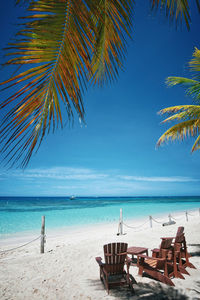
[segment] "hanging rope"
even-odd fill
[[[187,214],[191,216],[196,216],[194,215],[187,212]]]
[[[135,227],[136,229],[141,227],[148,223],[150,221],[146,221],[146,222],[140,225],[136,226],[132,226],[128,225],[123,222],[123,223],[126,227],[134,229]]]
[[[41,234],[39,237],[35,238],[35,239],[28,242],[22,245],[11,249],[5,250],[1,250],[0,253],[4,253],[12,251],[26,246],[27,245],[39,239],[40,237],[41,239]]]
[[[155,220],[152,216],[152,219],[154,222],[162,224],[164,221],[159,221]]]
[[[176,221],[179,220],[180,220],[184,217],[182,216],[178,218],[177,217],[175,218],[171,216],[172,219]]]

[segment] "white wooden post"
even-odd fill
[[[122,208],[120,208],[120,215],[119,228],[119,234],[122,235],[123,235],[123,215]]]
[[[149,216],[150,226],[152,229],[152,216]]]
[[[171,214],[168,215],[169,220],[169,224],[171,224],[172,220],[171,219]]]
[[[120,216],[119,220],[118,233],[117,235],[123,235],[123,219],[122,208],[120,208]]]
[[[186,210],[186,220],[188,223],[188,212]]]
[[[45,216],[42,216],[42,220],[41,233],[41,242],[40,249],[40,253],[44,253],[44,249],[45,237]]]

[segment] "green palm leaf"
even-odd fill
[[[179,106],[175,106],[167,108],[164,109],[159,112],[159,114],[166,114],[173,115],[161,122],[164,123],[176,120],[180,121],[181,120],[188,120],[193,119],[200,118],[200,106],[194,105],[181,105]]]
[[[186,94],[192,97],[198,102],[200,99],[200,77],[199,73],[200,69],[200,50],[196,48],[195,47],[195,51],[194,51],[192,60],[189,63],[190,69],[194,74],[194,76],[190,79],[191,78],[177,77],[171,76],[166,79],[166,83],[170,86],[180,85],[184,87],[185,87]]]
[[[39,147],[44,137],[50,130],[63,123],[63,105],[67,111],[67,120],[71,120],[74,114],[73,110],[75,109],[80,119],[84,121],[84,111],[82,99],[82,93],[88,78],[93,78],[95,83],[100,73],[93,70],[100,62],[107,67],[101,72],[106,72],[106,76],[111,77],[116,76],[117,70],[121,65],[119,58],[125,48],[125,41],[124,34],[129,35],[130,26],[131,0],[114,0],[107,3],[109,9],[104,17],[103,1],[78,0],[74,1],[66,0],[31,0],[29,6],[29,14],[25,19],[24,27],[18,34],[18,39],[7,47],[8,55],[14,56],[7,61],[6,65],[22,66],[23,70],[27,65],[29,70],[25,70],[2,83],[4,89],[19,87],[17,91],[0,104],[1,109],[11,104],[13,108],[5,115],[1,125],[0,138],[2,150],[9,162],[15,163],[20,159],[22,168],[27,165],[36,146]],[[97,43],[100,39],[99,26],[100,22],[107,33],[105,38],[107,43],[111,43],[109,47],[103,47]]]
[[[181,123],[175,125],[167,130],[159,139],[156,146],[160,146],[164,142],[170,140],[181,139],[182,141],[185,137],[190,136],[198,136],[192,148],[192,152],[200,148],[200,138],[199,134],[200,126],[200,105],[181,105],[175,106],[163,109],[158,113],[162,114],[166,114],[171,115],[161,123],[165,123],[171,121],[177,121]],[[200,71],[200,52],[196,47],[193,55],[193,59],[189,62],[190,70],[195,73],[192,79],[180,77],[168,77],[166,81],[169,87],[170,86],[180,85],[186,88],[186,94],[192,96],[198,103],[200,99],[200,77],[198,72]]]
[[[182,122],[173,126],[166,131],[159,139],[157,143],[157,146],[159,146],[164,142],[165,142],[169,140],[173,141],[177,139],[178,140],[182,140],[187,137],[194,136],[198,136],[192,148],[192,152],[197,149],[197,146],[199,146],[199,142],[200,124],[200,120],[198,119],[193,119],[195,120],[190,120]]]
[[[130,37],[131,25],[131,21],[132,1],[116,0],[101,0],[100,2],[98,15],[93,17],[94,19],[97,30],[97,37],[94,44],[95,52],[92,61],[92,70],[93,76],[92,80],[96,83],[101,85],[105,82],[110,81],[117,77],[118,73],[118,69],[122,67],[122,63],[124,55],[126,49],[125,38],[125,34]]]
[[[174,17],[176,21],[177,24],[179,20],[181,23],[183,18],[184,18],[188,31],[190,28],[190,22],[191,20],[189,8],[189,4],[187,0],[151,0],[152,6],[152,8],[157,8],[160,6],[161,9],[165,9],[166,13],[166,15],[170,17],[173,21]],[[199,0],[196,0],[196,4],[199,11],[200,11],[200,4]]]

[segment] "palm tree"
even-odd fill
[[[193,54],[193,59],[189,63],[190,69],[195,73],[193,79],[178,77],[167,77],[167,84],[170,86],[181,85],[186,87],[186,94],[191,96],[195,100],[197,104],[195,105],[182,105],[170,107],[163,109],[158,113],[163,114],[167,114],[171,115],[163,121],[163,123],[170,121],[178,121],[179,123],[174,125],[165,132],[159,139],[157,145],[160,146],[164,142],[170,140],[174,140],[178,139],[182,140],[187,137],[191,136],[196,137],[196,139],[192,147],[192,152],[200,148],[200,87],[200,74],[199,76],[200,68],[200,50],[196,48]]]
[[[134,0],[27,0],[28,5],[27,14],[24,18],[23,28],[18,33],[14,42],[10,43],[7,49],[7,55],[13,55],[4,65],[13,65],[17,67],[17,74],[2,83],[3,88],[16,91],[0,104],[0,109],[11,106],[10,111],[5,113],[0,128],[0,140],[2,147],[1,151],[8,163],[15,164],[18,160],[23,168],[27,165],[34,151],[39,147],[45,136],[50,130],[63,125],[64,116],[68,121],[73,120],[75,110],[79,119],[84,121],[84,111],[82,94],[89,81],[101,85],[112,80],[118,76],[118,71],[122,66],[126,48],[126,39],[131,36],[131,17]],[[177,21],[184,19],[189,30],[190,19],[188,0],[149,0],[153,8],[164,8],[169,16]],[[196,0],[198,9],[200,0]],[[16,0],[17,4],[21,0]]]

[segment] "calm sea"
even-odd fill
[[[11,234],[28,231],[39,231],[41,226],[41,218],[44,214],[46,218],[46,227],[52,229],[71,226],[82,225],[86,225],[103,222],[109,222],[118,221],[119,219],[120,208],[122,208],[124,219],[132,219],[148,217],[150,215],[155,216],[159,214],[166,214],[166,216],[170,213],[187,210],[198,209],[200,206],[200,197],[109,197],[91,198],[93,197],[76,198],[72,200],[66,197],[0,197],[0,237],[4,237]]]

